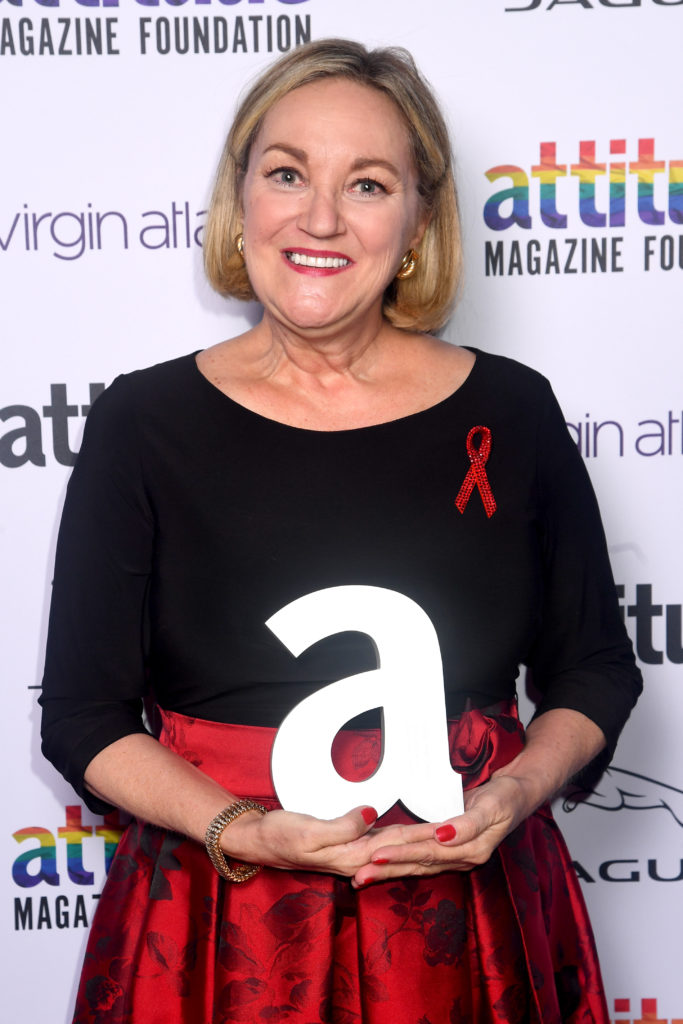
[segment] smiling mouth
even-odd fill
[[[341,256],[317,256],[306,254],[301,252],[285,250],[284,254],[287,260],[297,266],[307,267],[321,269],[340,269],[347,266],[352,262],[348,259]]]

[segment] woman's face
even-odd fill
[[[397,108],[384,93],[340,77],[307,84],[288,94],[270,109],[254,142],[243,186],[243,226],[246,263],[254,292],[265,307],[265,315],[293,329],[329,334],[344,328],[379,322],[384,291],[395,275],[404,251],[418,244],[426,223],[417,192],[417,182],[407,132]]]

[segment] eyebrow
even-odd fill
[[[400,177],[399,170],[389,161],[379,158],[367,157],[369,158],[358,158],[352,165],[352,170],[357,171],[363,170],[369,167],[377,166],[382,167],[397,177]]]
[[[278,150],[287,153],[294,158],[302,162],[306,160],[306,155],[304,151],[283,143],[273,143],[264,150],[264,154],[268,153],[274,150]]]
[[[359,157],[351,164],[351,171],[361,171],[371,167],[382,167],[395,176],[400,178],[400,173],[394,164],[389,161],[377,157]],[[264,150],[264,154],[272,152],[274,150],[278,150],[288,154],[300,162],[305,163],[307,158],[306,152],[296,147],[283,143],[273,143]]]

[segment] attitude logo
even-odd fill
[[[0,466],[15,468],[30,464],[44,468],[46,464],[46,436],[51,439],[52,454],[59,465],[74,466],[77,452],[73,447],[70,428],[72,420],[86,417],[94,401],[104,389],[105,385],[99,382],[89,384],[89,402],[80,406],[68,400],[66,383],[50,384],[50,403],[42,407],[42,419],[39,409],[23,404],[14,404],[0,408],[0,421],[8,423],[8,429],[0,435]],[[43,424],[43,417],[50,426]]]
[[[285,6],[310,3],[312,0],[130,0],[129,11],[137,6],[152,12],[153,16],[138,18],[137,42],[139,54],[224,54],[285,52],[310,40],[312,35],[310,14],[278,13]],[[119,9],[119,0],[0,0],[0,4],[7,3],[9,11],[20,8],[20,16],[0,18],[0,56],[120,56],[119,17],[87,14],[81,17],[29,16],[34,4],[50,9],[56,16],[60,7],[74,4],[81,8]],[[201,16],[164,16],[161,11],[184,6],[201,10]],[[221,11],[238,6],[240,13],[228,18]],[[274,13],[261,13],[267,1]],[[208,5],[213,5],[210,13],[205,12]]]
[[[488,275],[623,272],[623,234],[612,233],[628,226],[645,225],[649,228],[683,224],[683,159],[657,159],[654,138],[640,138],[637,144],[637,154],[629,159],[629,147],[626,139],[613,139],[599,149],[595,140],[582,140],[578,146],[578,158],[573,164],[562,161],[556,141],[541,142],[538,161],[528,169],[512,164],[496,165],[484,173],[491,184],[504,184],[484,203],[483,220],[489,229],[499,234],[512,228],[566,233],[559,239],[551,237],[485,243],[485,270]],[[645,234],[643,241],[643,268],[683,269],[683,234]],[[591,233],[579,238],[572,229],[591,228]],[[570,189],[568,179],[575,179],[575,187]],[[532,188],[533,179],[538,179],[538,186]]]
[[[55,830],[36,826],[21,828],[13,833],[13,838],[23,848],[12,865],[12,880],[25,894],[14,898],[14,930],[34,930],[88,927],[100,891],[84,893],[78,889],[86,888],[92,890],[109,869],[123,829],[123,824],[117,811],[107,814],[99,825],[83,825],[82,809],[78,804],[65,807],[65,823]],[[68,891],[54,892],[68,884]],[[25,893],[39,888],[38,892]]]
[[[634,599],[624,604],[625,592],[625,585],[617,585],[616,589],[619,600],[622,619],[630,626],[630,619],[634,620],[635,626],[634,648],[638,657],[645,665],[662,665],[665,659],[672,664],[683,665],[683,610],[681,604],[669,604],[665,606],[653,600],[653,585],[644,583],[636,585]],[[664,619],[664,649],[658,649],[655,645],[655,621]]]

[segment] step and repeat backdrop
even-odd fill
[[[38,699],[56,531],[63,495],[91,403],[117,373],[201,348],[240,332],[258,316],[255,307],[221,299],[209,290],[201,270],[202,231],[214,168],[239,91],[274,57],[307,40],[336,35],[409,48],[441,97],[453,132],[465,233],[466,277],[461,303],[444,336],[530,363],[551,378],[600,499],[623,613],[646,678],[645,694],[622,739],[612,767],[585,802],[559,801],[557,808],[593,918],[614,1021],[683,1021],[680,912],[683,896],[683,679],[681,510],[683,506],[683,356],[678,339],[683,268],[683,128],[680,111],[680,47],[683,0],[248,0],[0,0],[0,278],[3,344],[0,402],[2,693],[5,708],[0,926],[5,965],[2,1019],[63,1024],[69,1020],[79,960],[121,824],[115,814],[103,820],[86,810],[40,755]]]

